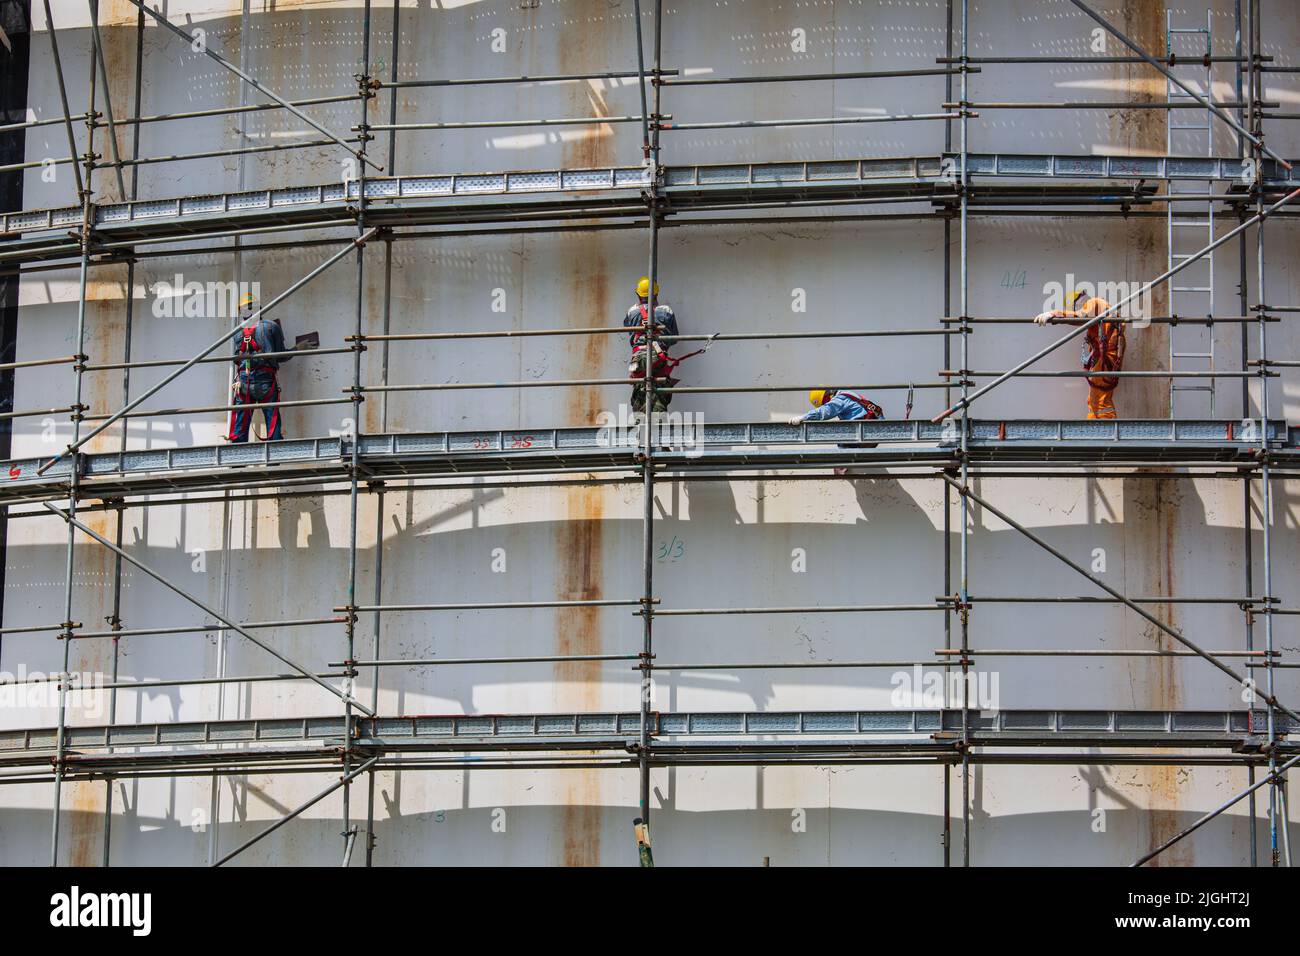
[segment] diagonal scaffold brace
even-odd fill
[[[337,790],[371,769],[380,758],[375,756],[346,773],[335,782],[298,807],[291,811],[247,841],[212,863],[212,867],[220,867],[247,849],[304,812]]]
[[[1253,682],[1217,657],[1186,638],[1181,632],[1161,621],[1140,605],[1105,583],[1028,529],[982,498],[961,482],[946,474],[941,474],[942,479],[964,498],[973,501],[1122,603],[1158,629],[1162,631],[1231,677],[1241,686],[1254,688]],[[1261,693],[1256,689],[1261,699],[1296,720],[1300,720],[1300,714],[1287,707],[1270,694]]]
[[[344,702],[373,717],[375,713],[348,693],[339,690],[323,680],[312,671],[258,638],[249,631],[171,582],[164,576],[132,556],[59,507],[49,502],[45,502],[45,508],[60,517],[72,527],[81,531],[147,575],[214,618],[227,628],[241,635],[302,675]]]
[[[312,119],[308,115],[213,50],[205,41],[202,45],[202,52],[249,85],[324,135],[365,164],[383,173],[384,167],[367,158],[362,151],[355,149],[339,136],[324,126]],[[194,38],[175,25],[162,14],[149,8],[142,0],[129,0],[133,5],[178,36],[188,44],[194,44]]]
[[[1287,771],[1300,762],[1300,753],[1279,766],[1274,770],[1212,811],[1199,818],[1193,823],[1170,839],[1131,864],[1132,868],[1140,867],[1233,806],[1266,785],[1273,783],[1283,783]]]
[[[379,232],[379,228],[373,228],[349,241],[347,245],[255,312],[247,320],[241,319],[227,332],[163,379],[107,418],[98,426],[37,469],[36,474],[42,474],[56,463],[77,450],[205,358],[236,335],[246,322],[255,322],[294,293],[346,256],[355,248],[363,246]]]
[[[1073,4],[1132,50],[1149,65],[1158,71],[1187,95],[1251,143],[1279,163],[1284,169],[1291,170],[1292,164],[1272,150],[1235,120],[1230,114],[1185,83],[1135,42],[1081,0],[1070,0]]]
[[[1078,326],[1061,338],[1010,369],[931,419],[931,423],[938,423],[958,411],[968,407],[977,399],[1034,364],[1044,357],[1106,319],[1115,316],[1124,306],[1148,292],[1242,233],[1252,226],[1262,221],[1295,199],[1300,196],[1300,188],[1289,193],[1277,202],[1257,213],[1179,264],[1152,280],[1099,315]]]

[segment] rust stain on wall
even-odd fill
[[[559,30],[558,42],[560,72],[583,72],[601,68],[598,64],[610,62],[610,38],[609,5],[603,0],[586,0],[577,4],[572,16],[578,20],[580,27]],[[572,128],[563,134],[563,165],[567,168],[588,168],[612,164],[614,132],[608,124]],[[573,116],[607,117],[610,113],[603,89],[605,81],[588,81],[570,84],[569,98]]]
[[[1109,278],[1144,284],[1165,270],[1167,262],[1167,237],[1163,220],[1143,218],[1130,220],[1124,228],[1124,275]],[[1130,154],[1163,155],[1166,151],[1167,111],[1156,109],[1134,109],[1111,113],[1112,140]],[[1125,0],[1118,27],[1146,50],[1163,51],[1166,26],[1165,3],[1148,0]],[[1132,379],[1122,382],[1115,395],[1121,417],[1167,417],[1169,409],[1167,379]],[[1125,364],[1128,369],[1160,370],[1168,367],[1168,325],[1154,324],[1145,328],[1130,328]],[[1162,101],[1166,98],[1165,79],[1145,64],[1116,64],[1116,75],[1122,84],[1120,98],[1144,102]],[[1152,292],[1151,315],[1168,315],[1168,285],[1162,285]],[[1119,41],[1110,36],[1109,43],[1119,46]]]
[[[97,543],[80,536],[75,553],[73,604],[73,618],[94,629],[107,626],[107,617],[111,614],[114,565],[112,553]],[[67,787],[69,813],[66,818],[68,841],[68,863],[73,866],[98,865],[102,836],[105,785],[101,782],[74,782]],[[70,671],[76,674],[97,676],[107,683],[111,674],[112,641],[98,639],[73,640],[69,662]],[[107,723],[108,691],[100,691],[81,699],[79,707],[69,707],[68,724]],[[117,516],[107,511],[85,512],[80,519],[97,533],[109,540],[115,539]]]
[[[571,487],[559,492],[563,497],[554,545],[557,573],[556,592],[562,600],[587,600],[603,598],[605,488]],[[599,770],[577,770],[564,772],[561,844],[564,865],[599,865],[602,784]],[[583,237],[570,240],[572,271],[564,279],[569,291],[557,290],[570,325],[600,325],[610,322],[609,277],[604,248],[599,238]],[[600,662],[557,662],[554,668],[557,710],[594,711],[601,707]],[[555,615],[555,655],[592,655],[602,653],[601,611],[595,607],[560,608]],[[561,364],[562,377],[581,378],[616,377],[609,367],[610,336],[566,337],[563,348],[570,350]],[[578,387],[573,389],[567,425],[592,424],[600,410],[626,400],[613,389]]]
[[[126,287],[127,265],[98,266],[96,280],[87,283],[84,352],[92,364],[121,362],[124,357],[127,297],[131,291]],[[111,414],[123,406],[122,371],[87,372],[84,377],[82,403],[88,406],[87,415]],[[93,453],[119,450],[123,428],[129,428],[132,421],[138,422],[140,428],[146,427],[141,419],[128,419],[114,425],[87,443],[86,450]],[[100,421],[83,422],[82,434],[98,426]]]
[[[1143,478],[1124,480],[1125,564],[1127,594],[1169,597],[1186,591],[1179,584],[1176,571],[1178,526],[1184,490],[1178,479]],[[1186,769],[1169,766],[1137,768],[1130,779],[1135,789],[1134,802],[1147,811],[1143,825],[1147,849],[1153,849],[1174,836],[1186,822],[1178,819],[1190,780]],[[1133,658],[1127,668],[1131,704],[1133,708],[1148,710],[1178,710],[1182,691],[1179,678],[1182,658]],[[1129,644],[1145,649],[1184,650],[1184,646],[1165,633],[1128,613],[1123,616],[1143,639]],[[1157,865],[1193,865],[1193,841],[1184,839],[1152,861]],[[1178,605],[1149,605],[1145,608],[1166,625],[1180,630]]]
[[[1128,593],[1154,596],[1178,593],[1174,579],[1181,490],[1173,479],[1133,479],[1124,481],[1125,562]],[[1148,811],[1141,825],[1151,849],[1173,836],[1180,827],[1178,815],[1188,780],[1185,772],[1175,767],[1143,767],[1131,776],[1135,803]],[[1166,269],[1168,251],[1165,224],[1161,218],[1131,220],[1125,229],[1124,276],[1113,277],[1143,284]],[[1178,658],[1133,659],[1126,670],[1133,707],[1156,710],[1177,709],[1180,695]],[[1160,155],[1165,154],[1168,114],[1162,109],[1121,110],[1111,116],[1112,140],[1132,154]],[[1146,50],[1163,51],[1166,31],[1166,3],[1149,0],[1124,0],[1117,26]],[[1115,397],[1121,418],[1166,417],[1169,413],[1168,380],[1136,379],[1123,382]],[[1155,370],[1168,368],[1169,326],[1156,324],[1129,330],[1125,368]],[[1116,71],[1126,98],[1149,102],[1166,99],[1166,80],[1144,64],[1117,64]],[[1123,619],[1146,638],[1140,646],[1163,649],[1182,648],[1174,639],[1126,612]],[[1161,865],[1189,865],[1192,861],[1192,843],[1184,840],[1155,860]],[[1153,291],[1149,307],[1153,316],[1169,314],[1167,284]],[[1177,627],[1176,605],[1153,605],[1146,608],[1168,626]]]
[[[557,533],[557,557],[561,600],[586,600],[602,598],[603,523],[603,489],[576,488],[566,493],[565,518]],[[569,866],[594,866],[600,864],[601,780],[599,770],[565,771],[561,829],[563,864]],[[558,662],[554,668],[558,708],[586,713],[600,709],[600,662]],[[556,655],[592,655],[601,653],[600,610],[594,607],[560,608],[556,616]]]

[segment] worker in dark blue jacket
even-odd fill
[[[274,353],[286,352],[283,329],[278,321],[260,317],[254,322],[252,318],[257,311],[256,296],[245,294],[240,301],[240,315],[246,324],[234,338],[235,372],[232,405],[254,405],[279,402],[281,394],[277,375],[280,364],[288,360],[288,356],[269,357]],[[238,443],[246,442],[255,409],[233,408],[231,412],[227,440]],[[277,441],[283,438],[281,408],[277,407],[262,408],[267,431],[266,440]]]
[[[633,385],[631,407],[634,413],[646,411],[646,388],[644,380],[646,371],[645,350],[647,337],[645,328],[650,325],[648,305],[651,289],[650,277],[643,276],[636,285],[637,302],[626,311],[623,326],[632,329],[628,340],[633,350],[629,364],[629,376],[637,380]],[[654,378],[665,380],[656,384],[652,412],[665,412],[672,398],[672,393],[658,390],[678,383],[670,374],[679,362],[667,354],[673,343],[660,343],[656,337],[653,344],[654,352],[651,373]],[[658,302],[659,288],[657,281],[653,289],[656,300],[653,325],[656,335],[678,336],[679,332],[675,313],[670,307]]]

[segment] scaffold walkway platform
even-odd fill
[[[958,752],[964,716],[960,709],[916,710],[874,711],[688,712],[649,714],[657,759],[664,764],[706,755],[803,754],[815,759],[907,753],[952,759]],[[344,716],[331,716],[124,724],[64,728],[64,747],[70,775],[110,772],[119,777],[166,762],[194,767],[315,760],[334,763],[347,732]],[[1267,719],[1265,711],[1113,711],[1048,709],[965,712],[973,745],[992,747],[1180,748],[1225,750],[1244,761],[1259,759]],[[353,718],[353,745],[367,756],[429,753],[635,751],[641,734],[639,712],[613,712]],[[59,746],[57,728],[0,730],[0,769],[46,767]],[[1300,725],[1284,716],[1277,720],[1278,751],[1300,751],[1300,743],[1287,739]],[[1086,764],[1090,756],[1078,753],[1073,759]]]
[[[315,228],[354,225],[358,204],[364,203],[366,223],[378,227],[511,222],[525,216],[553,220],[644,215],[644,192],[654,185],[667,215],[723,207],[748,208],[757,203],[908,199],[953,204],[961,155],[669,166],[653,184],[646,165],[502,172],[433,173],[173,197],[93,204],[90,210],[91,249],[107,253],[138,243],[198,237],[230,229]],[[1223,202],[1249,203],[1248,161],[1231,158],[1147,157],[992,153],[967,155],[967,175],[981,182],[969,190],[971,200],[1028,201],[1038,206],[1054,196],[1112,201],[1121,183],[1128,201],[1151,201],[1156,183],[1180,179],[1229,183]],[[25,262],[80,255],[81,206],[13,211],[0,215],[0,261]],[[1300,173],[1268,160],[1259,183],[1267,196],[1300,186]]]
[[[955,464],[961,439],[952,426],[913,419],[793,424],[778,423],[717,423],[664,431],[664,448],[655,455],[656,465],[666,471],[749,470],[803,466],[919,465],[942,469]],[[1260,425],[1252,420],[971,420],[966,456],[971,463],[1031,463],[1123,466],[1137,462],[1252,467],[1258,460]],[[578,469],[596,472],[625,471],[641,467],[639,430],[591,427],[362,434],[358,450],[359,464],[367,480],[462,474],[537,474]],[[221,489],[260,480],[319,478],[345,480],[351,475],[352,440],[345,435],[269,442],[80,454],[79,496],[91,498]],[[49,457],[16,459],[0,463],[7,478],[0,488],[0,504],[67,498],[73,464],[70,455],[37,474]],[[1300,464],[1300,430],[1274,419],[1263,431],[1271,460],[1281,467]]]

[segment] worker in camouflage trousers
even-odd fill
[[[624,319],[624,326],[635,330],[628,335],[632,353],[629,363],[629,377],[640,380],[633,385],[631,401],[633,413],[644,413],[646,406],[646,354],[647,336],[644,330],[649,324],[650,279],[642,276],[636,287],[638,301],[629,308]],[[668,354],[672,344],[661,343],[656,339],[653,343],[653,357],[651,373],[656,380],[652,412],[666,412],[673,393],[665,393],[660,389],[674,386],[678,381],[670,376],[680,362]],[[656,281],[654,291],[655,296],[654,323],[655,335],[679,335],[675,314],[670,307],[658,302],[659,287]]]

